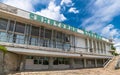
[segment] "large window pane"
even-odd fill
[[[62,32],[57,32],[56,37],[56,38],[58,41],[62,41]]]
[[[8,33],[8,42],[12,43],[13,41],[13,34],[12,33]]]
[[[51,39],[52,31],[53,30],[45,29],[45,38],[50,39]]]
[[[13,40],[14,43],[23,44],[24,44],[24,36],[22,35],[15,34]]]
[[[14,21],[10,21],[9,31],[13,31],[14,27]]]
[[[8,20],[0,18],[0,29],[6,30],[7,26]]]
[[[7,33],[3,32],[0,32],[0,41],[5,42],[7,41]]]
[[[39,36],[39,27],[36,27],[32,26],[31,35],[35,36]]]
[[[40,37],[42,37],[43,39],[44,35],[44,27],[41,27]]]
[[[18,22],[16,23],[15,32],[24,33],[25,28],[25,24]]]
[[[30,40],[30,45],[38,45],[38,38],[36,37],[31,37]]]

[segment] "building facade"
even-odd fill
[[[63,69],[82,68],[86,68],[103,67],[104,64],[107,60],[112,58],[112,56],[109,51],[111,48],[112,42],[111,42],[107,39],[102,37],[97,34],[87,31],[76,28],[59,22],[42,16],[29,12],[1,3],[0,4],[0,45],[5,45],[8,50],[8,52],[6,55],[6,60],[7,66],[9,71],[14,70],[22,70],[20,71],[29,70],[44,70],[59,69]]]

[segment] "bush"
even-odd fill
[[[7,52],[7,48],[4,46],[0,45],[0,51],[3,51],[1,52],[6,53]]]

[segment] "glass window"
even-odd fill
[[[59,63],[57,58],[56,57],[53,63],[54,65],[58,65],[58,63]]]
[[[52,31],[53,30],[45,29],[45,38],[51,39]]]
[[[48,60],[43,60],[43,65],[48,65],[49,64]]]
[[[69,43],[65,43],[63,46],[63,49],[66,50],[70,50],[70,44]]]
[[[25,28],[25,24],[18,22],[17,21],[15,28],[15,32],[24,33]]]
[[[12,33],[8,33],[8,42],[12,43],[13,41],[13,34]]]
[[[43,39],[44,35],[44,27],[41,27],[40,37],[42,37]]]
[[[31,35],[35,36],[39,36],[39,27],[32,26]]]
[[[55,58],[53,64],[56,65],[63,64],[68,65],[69,64],[69,60],[66,58]]]
[[[8,21],[9,20],[0,18],[0,29],[6,30]]]
[[[43,45],[45,47],[49,47],[50,45],[50,41],[46,39],[46,41],[44,38]]]
[[[57,32],[56,37],[56,38],[58,41],[62,41],[62,32]]]
[[[24,37],[25,36],[16,34],[12,37],[14,37],[13,40],[14,43],[23,44],[24,44]]]
[[[39,60],[35,59],[34,60],[34,64],[39,64]]]
[[[38,45],[38,38],[36,37],[31,37],[30,40],[30,45]]]
[[[7,33],[3,32],[0,32],[0,41],[5,42],[7,42]]]
[[[9,31],[13,31],[14,27],[14,21],[10,21]]]
[[[63,43],[58,41],[56,41],[56,48],[58,48],[62,49],[63,47]]]

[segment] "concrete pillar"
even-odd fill
[[[26,56],[24,55],[22,55],[20,61],[21,59],[20,64],[20,71],[24,71],[25,69],[25,62]]]
[[[70,60],[70,67],[71,69],[74,68],[74,63],[75,65],[74,60],[72,57]]]
[[[89,49],[90,51],[89,39],[88,37],[87,40],[87,51],[90,52]]]
[[[84,57],[84,68],[86,68],[86,59]]]
[[[95,67],[97,67],[97,59],[95,59]]]
[[[104,47],[103,42],[101,42],[101,46],[102,54],[104,54]]]
[[[92,50],[92,53],[96,52],[94,50],[93,39],[91,39],[91,44],[92,48],[91,46]]]
[[[101,44],[99,40],[99,54],[101,54]]]
[[[49,60],[49,67],[47,68],[52,69],[53,69],[53,64],[54,60],[53,57],[50,57]]]
[[[98,50],[97,41],[95,41],[96,51],[97,54],[98,52]]]
[[[105,54],[107,54],[106,43],[105,44]]]

